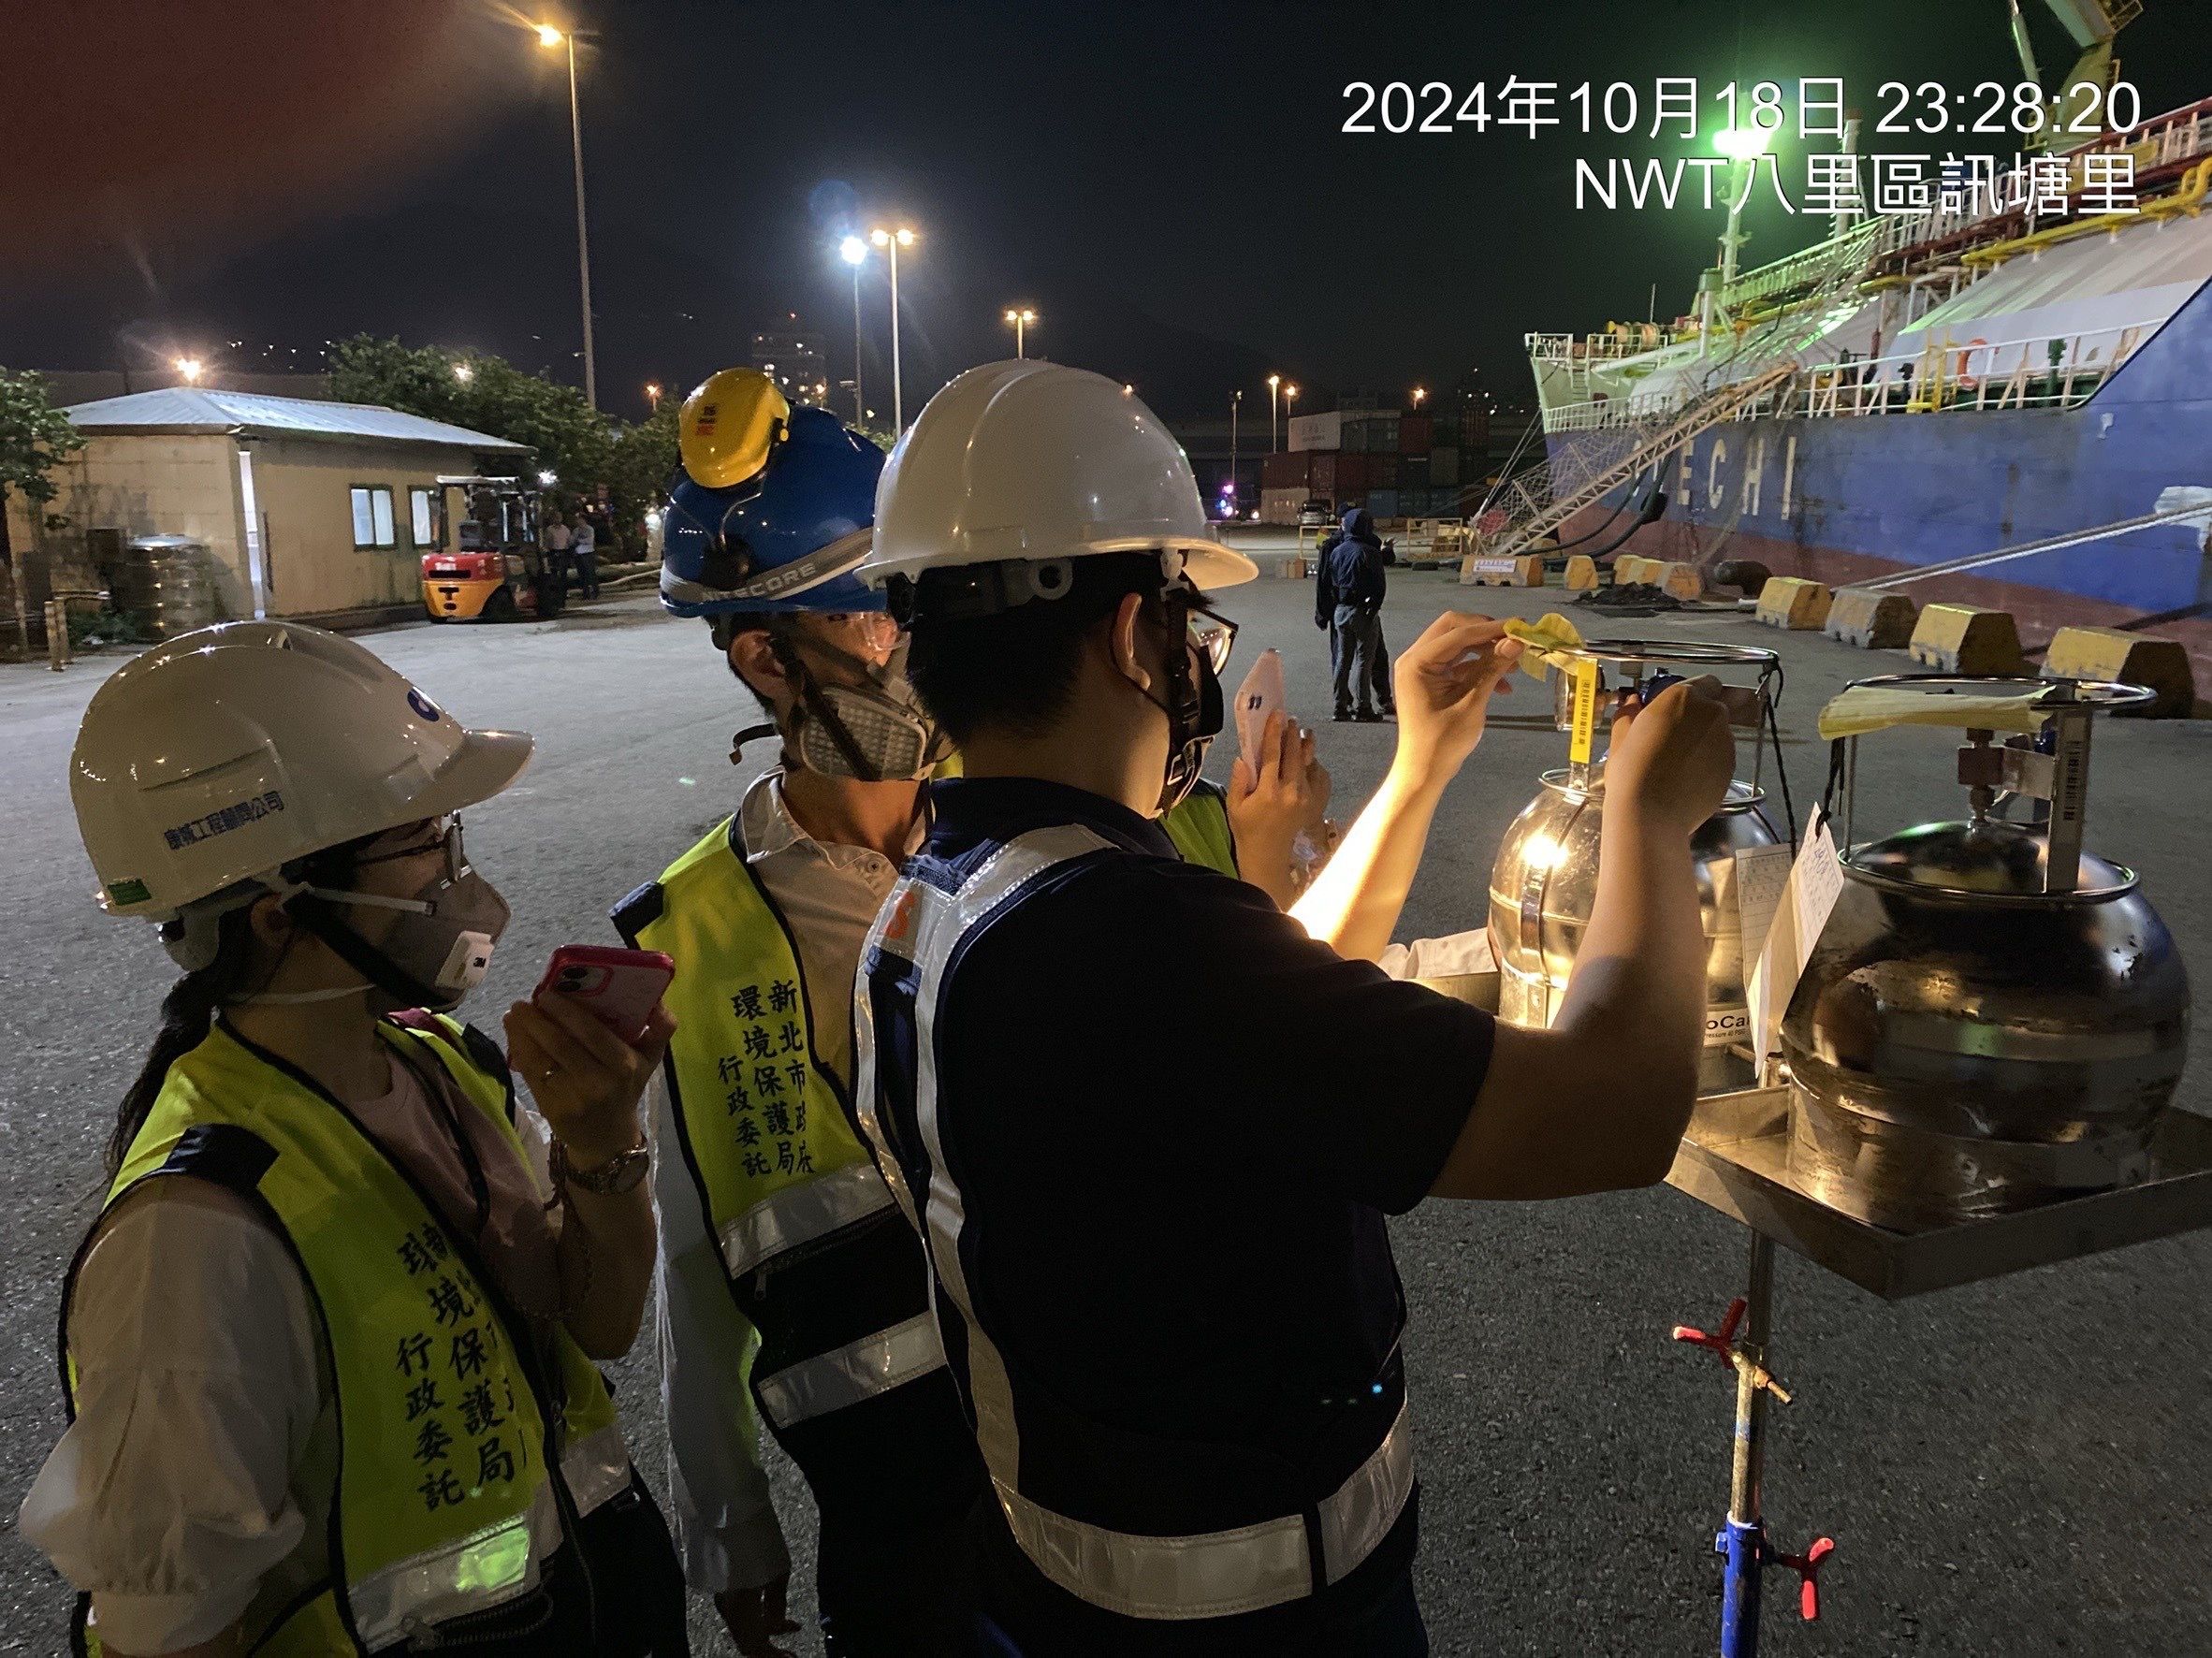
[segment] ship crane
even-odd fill
[[[2118,69],[2113,48],[2118,32],[2142,15],[2142,0],[2044,0],[2082,52],[2051,100],[2055,110],[2069,88],[2085,83],[2096,85],[2102,95],[2109,94]],[[2019,0],[2008,0],[2014,39],[2027,80],[2040,87],[2044,80],[2032,49]],[[2058,122],[2046,122],[2030,141],[2034,147],[2044,147],[2059,129]],[[2105,108],[2102,95],[2097,108]]]

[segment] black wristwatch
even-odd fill
[[[577,1170],[570,1161],[564,1143],[555,1139],[550,1151],[550,1171],[556,1182],[599,1195],[620,1195],[634,1189],[642,1181],[650,1164],[649,1146],[641,1131],[636,1144],[590,1171]]]

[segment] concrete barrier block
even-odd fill
[[[2143,686],[2157,692],[2159,701],[2144,708],[2127,710],[2145,718],[2188,718],[2196,700],[2193,674],[2187,647],[2181,641],[2114,630],[2087,627],[2064,627],[2053,635],[2040,673],[2044,678],[2114,680]]]
[[[1833,595],[1827,586],[1805,577],[1771,577],[1764,586],[1756,601],[1755,619],[1767,625],[1792,631],[1820,631],[1829,617]]]
[[[1863,648],[1903,649],[1910,644],[1918,616],[1914,602],[1903,594],[1859,588],[1836,589],[1824,630],[1828,637]]]
[[[1562,584],[1567,590],[1594,590],[1600,585],[1598,573],[1594,560],[1589,555],[1571,555],[1566,562]]]
[[[2015,620],[2008,612],[1954,604],[1932,604],[1925,607],[1909,644],[1910,654],[1916,663],[1943,672],[1974,676],[2008,676],[2020,674],[2025,666]]]
[[[1544,585],[1544,561],[1541,555],[1533,553],[1508,557],[1473,557],[1463,569],[1462,581],[1469,585],[1509,587],[1540,587]]]
[[[1623,555],[1616,559],[1613,568],[1614,586],[1640,586],[1652,584],[1658,561],[1642,556]]]
[[[1695,601],[1705,596],[1704,574],[1694,564],[1682,561],[1669,561],[1661,565],[1657,584],[1664,594],[1680,601]]]

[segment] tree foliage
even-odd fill
[[[337,343],[329,354],[333,395],[344,401],[380,404],[528,445],[534,451],[531,465],[556,477],[546,492],[549,502],[567,515],[582,502],[595,502],[599,485],[616,486],[616,458],[630,430],[622,421],[592,410],[578,390],[517,369],[495,355],[454,355],[430,347],[410,347],[396,340],[362,335]],[[632,541],[641,532],[638,522],[648,502],[616,500],[618,537]]]
[[[43,378],[34,371],[12,372],[0,367],[0,504],[12,488],[33,502],[50,502],[58,490],[49,474],[50,468],[82,448],[83,441],[74,426],[52,401]]]

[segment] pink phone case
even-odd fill
[[[575,1001],[633,1047],[641,1041],[648,1020],[673,978],[674,961],[663,953],[587,945],[564,945],[555,950],[537,992],[559,994]]]

